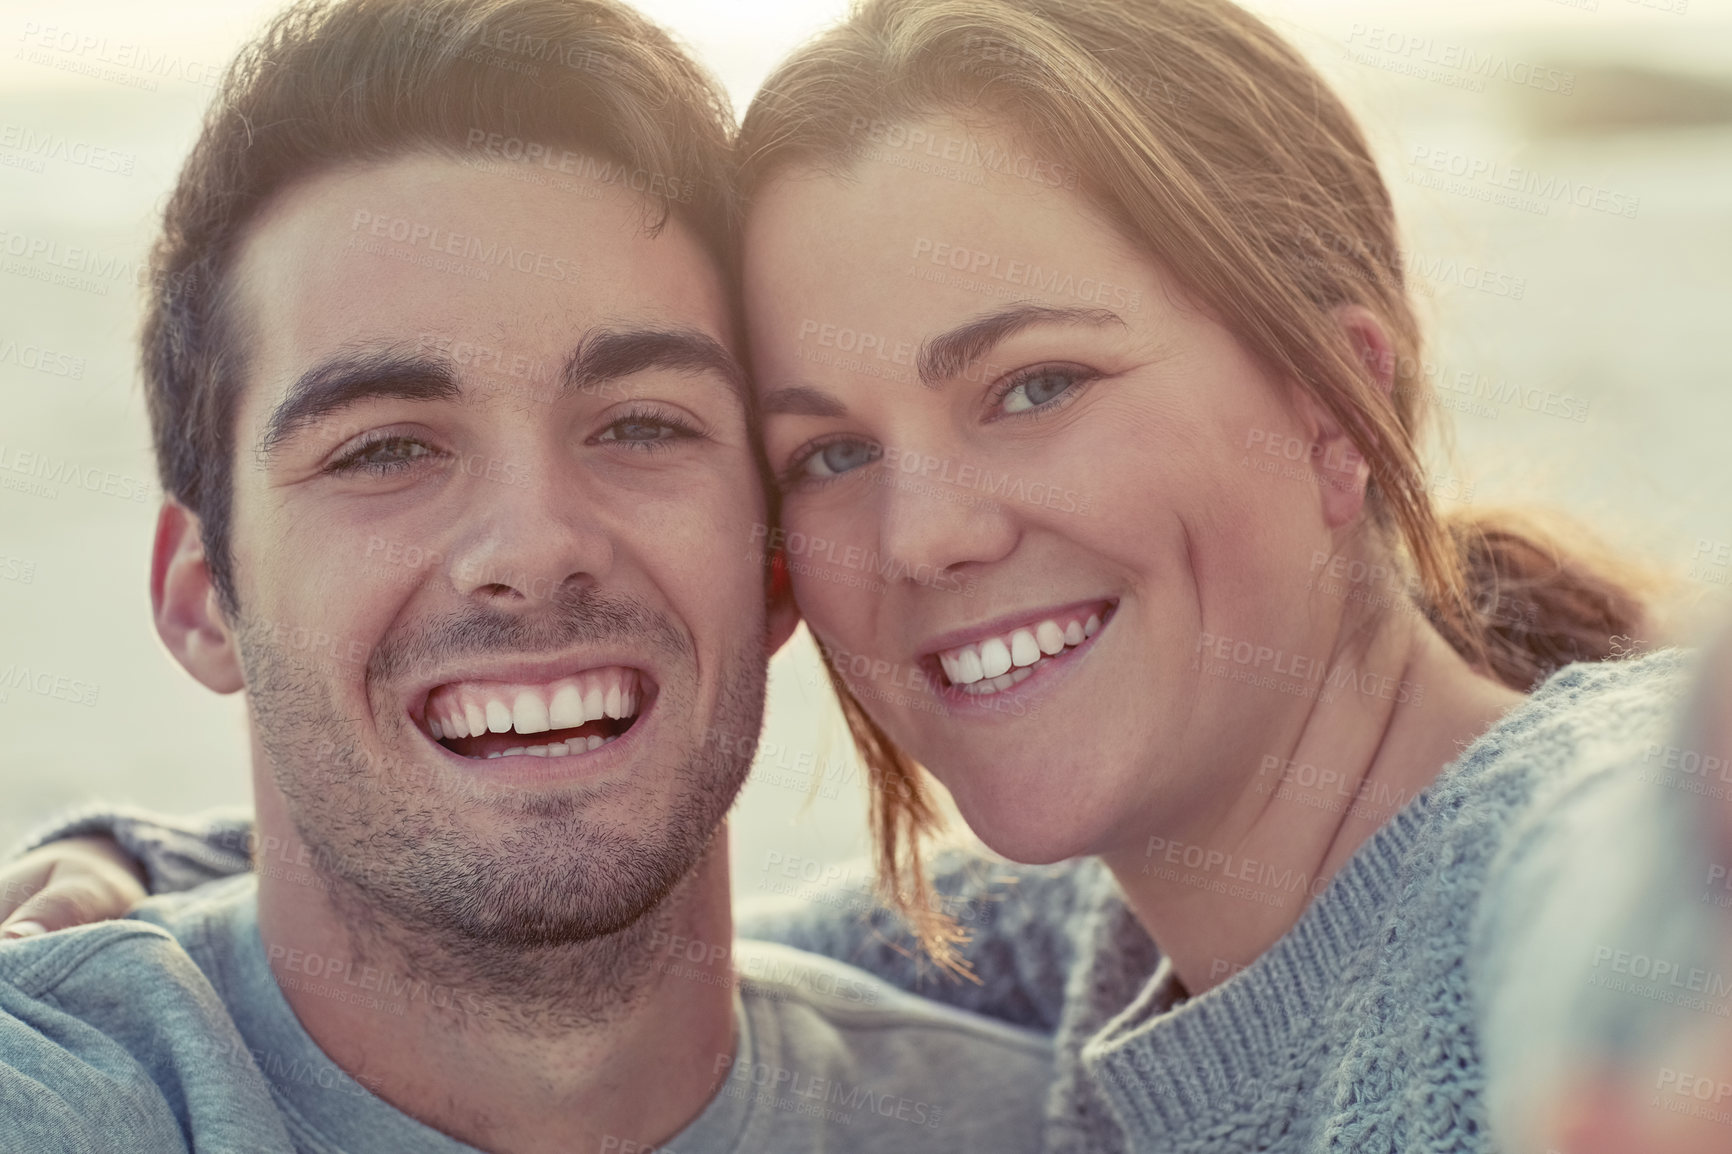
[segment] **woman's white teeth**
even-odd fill
[[[541,685],[512,685],[485,682],[457,683],[440,686],[429,695],[425,713],[428,730],[436,740],[512,732],[527,735],[577,727],[604,718],[623,719],[636,717],[641,692],[637,672],[621,666],[594,670]],[[557,745],[524,748],[531,756],[538,747],[557,755]]]
[[[1001,691],[1007,689],[1032,675],[1033,668],[1014,668],[1008,673],[995,678],[985,679],[975,683],[958,686],[965,692],[978,695]]]
[[[1056,620],[1046,620],[1031,628],[1018,629],[1003,637],[996,637],[940,653],[938,659],[945,675],[953,685],[976,695],[1006,689],[1026,678],[1041,661],[1080,644],[1098,633],[1102,624],[1100,614],[1090,614],[1085,618],[1071,618],[1062,625]]]

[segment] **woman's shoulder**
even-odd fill
[[[1676,649],[1642,656],[1566,666],[1538,685],[1528,698],[1469,745],[1421,797],[1378,834],[1413,900],[1399,916],[1446,920],[1465,933],[1481,907],[1523,858],[1552,841],[1582,798],[1599,793],[1609,779],[1660,770],[1690,683],[1690,655]]]
[[[1511,819],[1526,811],[1543,810],[1612,763],[1653,762],[1657,769],[1667,757],[1665,740],[1690,685],[1690,654],[1675,648],[1640,656],[1564,666],[1538,685],[1526,700],[1474,741],[1430,789],[1433,820],[1477,813]]]

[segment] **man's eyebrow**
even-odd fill
[[[918,374],[923,384],[935,388],[958,375],[999,343],[1025,328],[1041,323],[1082,324],[1100,326],[1125,323],[1119,315],[1107,309],[1022,304],[1012,306],[970,321],[924,342],[917,357]]]
[[[451,365],[437,358],[399,352],[341,355],[302,373],[268,418],[259,448],[267,454],[306,427],[335,412],[367,400],[385,398],[431,401],[457,398],[462,392]]]
[[[568,359],[562,374],[562,388],[568,392],[590,390],[598,384],[655,368],[718,373],[743,405],[749,408],[750,394],[745,372],[733,355],[715,338],[694,329],[599,329],[586,336]]]

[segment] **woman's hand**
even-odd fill
[[[1728,1002],[1722,990],[1701,998],[1715,1007],[1688,1026],[1675,1026],[1653,1056],[1618,1069],[1608,1063],[1586,1064],[1581,1076],[1560,1098],[1555,1121],[1542,1146],[1562,1154],[1722,1154],[1732,1147],[1732,1019],[1719,1016]],[[1681,902],[1691,908],[1707,910],[1721,951],[1715,979],[1732,971],[1732,913],[1717,901],[1732,857],[1732,794],[1692,793],[1689,799],[1701,809],[1701,845],[1682,849],[1695,860],[1691,893],[1654,893],[1654,902]],[[1692,728],[1680,740],[1705,765],[1732,766],[1732,630],[1729,626],[1705,661]],[[1723,770],[1708,775],[1708,781],[1723,780]],[[1714,887],[1713,904],[1703,904]]]
[[[144,878],[137,865],[110,837],[90,835],[51,842],[0,868],[0,940],[7,940],[117,917],[148,895]]]

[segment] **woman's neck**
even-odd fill
[[[1410,617],[1384,622],[1353,667],[1353,684],[1327,697],[1320,693],[1298,732],[1252,764],[1217,766],[1214,779],[1239,794],[1205,829],[1151,829],[1136,847],[1104,856],[1135,914],[1172,961],[1182,985],[1192,994],[1211,988],[1254,960],[1290,930],[1304,910],[1361,846],[1421,791],[1471,742],[1523,699],[1522,695],[1476,672],[1429,626]]]

